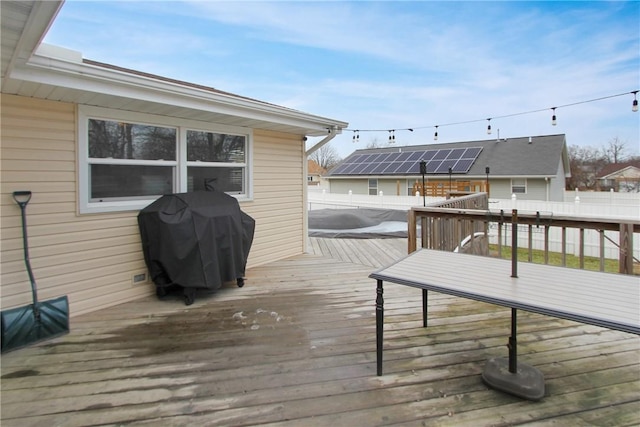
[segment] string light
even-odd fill
[[[352,140],[353,143],[359,142],[359,130],[355,130],[354,133]]]
[[[354,143],[359,141],[359,132],[381,132],[385,131],[389,132],[389,144],[395,143],[395,130],[404,131],[411,131],[430,128],[434,128],[434,140],[438,140],[439,127],[448,126],[453,126],[474,123],[486,120],[488,122],[487,129],[487,134],[491,134],[491,119],[499,119],[508,118],[547,111],[550,109],[553,111],[552,120],[552,125],[556,126],[557,122],[556,109],[565,108],[583,104],[595,102],[622,96],[626,96],[630,93],[634,95],[634,99],[632,105],[632,112],[638,112],[638,104],[637,95],[640,90],[633,91],[582,101],[541,109],[527,111],[497,116],[485,119],[477,119],[436,125],[397,129],[362,129],[355,131],[358,135],[354,135]],[[327,129],[331,134],[331,128]],[[343,129],[347,131],[353,129]]]

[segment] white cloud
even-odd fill
[[[637,30],[638,3],[594,2],[291,2],[197,1],[193,2],[100,2],[100,13],[91,13],[91,4],[66,3],[53,30],[61,44],[84,51],[86,57],[207,85],[312,113],[349,121],[353,129],[423,127],[427,129],[409,134],[396,134],[397,139],[415,143],[431,142],[433,125],[473,120],[550,107],[638,89],[640,77],[640,36]],[[559,126],[549,127],[550,111],[492,122],[506,136],[566,132],[570,143],[599,144],[617,136],[638,144],[639,116],[629,113],[632,97],[558,110]],[[485,138],[483,122],[439,129],[442,141]]]

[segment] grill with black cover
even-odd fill
[[[237,200],[223,192],[215,191],[197,191],[163,196],[139,212],[138,221],[145,261],[151,278],[156,286],[156,292],[159,297],[166,295],[171,289],[182,288],[186,305],[190,305],[194,301],[197,289],[216,290],[224,283],[236,280],[239,287],[243,286],[246,265],[253,238],[255,227],[254,219],[242,211]]]

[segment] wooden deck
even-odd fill
[[[510,317],[509,309],[431,292],[429,329],[422,329],[420,290],[399,286],[385,288],[385,375],[376,377],[375,334],[375,281],[366,277],[377,267],[388,264],[406,253],[407,239],[369,240],[310,239],[310,253],[249,270],[245,287],[229,286],[212,295],[198,297],[194,305],[186,307],[179,298],[159,302],[155,297],[72,318],[70,335],[1,356],[1,426],[77,426],[100,425],[211,426],[273,425],[310,426],[442,425],[461,426],[513,425],[557,426],[574,425],[630,426],[640,424],[640,337],[630,334],[524,312],[519,315],[519,359],[540,369],[546,377],[547,396],[535,404],[487,388],[479,378],[486,360],[493,356],[506,356]]]

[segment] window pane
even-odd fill
[[[245,168],[241,167],[187,167],[188,183],[188,191],[198,191],[206,189],[206,183],[209,183],[215,190],[233,194],[244,194],[244,174]]]
[[[189,130],[187,133],[187,161],[239,163],[245,163],[245,136],[222,134],[209,132],[193,131]]]
[[[175,128],[162,127],[103,120],[89,119],[89,158],[98,158],[130,159],[151,160],[176,160],[176,137],[177,133]]]
[[[90,165],[91,183],[90,201],[101,201],[105,199],[147,196],[157,196],[173,193],[173,166],[140,166],[134,165],[130,166],[116,165]]]

